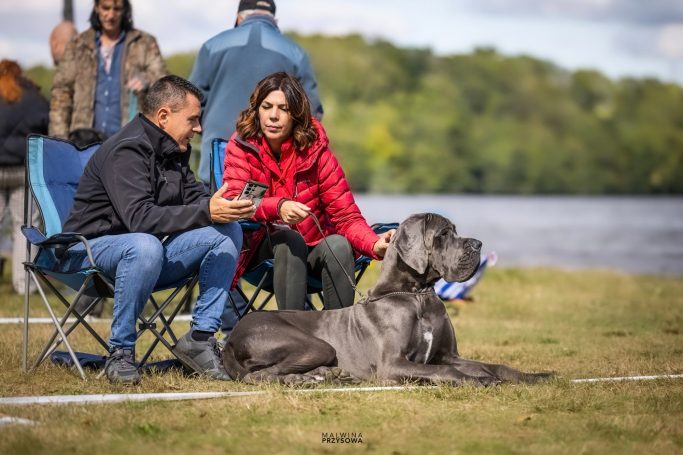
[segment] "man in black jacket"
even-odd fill
[[[88,237],[96,265],[115,280],[114,310],[109,344],[110,354],[105,366],[106,375],[112,382],[137,383],[141,379],[134,362],[134,348],[136,340],[136,321],[154,288],[172,284],[199,270],[199,296],[193,312],[192,328],[177,344],[174,351],[184,364],[196,372],[218,379],[229,379],[217,354],[216,341],[213,335],[218,328],[241,246],[242,234],[237,219],[251,217],[255,210],[251,201],[223,200],[224,187],[212,196],[206,194],[202,183],[196,181],[189,167],[190,141],[195,133],[200,132],[201,92],[186,80],[176,76],[165,76],[151,86],[143,101],[143,112],[104,143],[88,162],[78,187],[73,208],[64,226],[64,232],[78,232]],[[77,270],[87,265],[88,261],[83,244],[70,246],[61,259],[61,270]]]

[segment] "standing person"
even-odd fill
[[[317,92],[317,83],[305,51],[299,46],[280,32],[275,17],[276,7],[273,0],[240,0],[234,28],[222,32],[205,42],[199,52],[189,79],[202,90],[204,97],[202,126],[203,130],[198,176],[207,184],[210,178],[210,167],[209,156],[213,138],[229,139],[234,130],[239,113],[247,107],[250,94],[258,81],[275,72],[283,71],[293,75],[303,85],[311,104],[311,110],[316,118],[322,119],[323,111]]]
[[[132,10],[129,0],[95,0],[90,18],[91,28],[80,34],[68,44],[55,74],[51,97],[49,134],[66,139],[71,131],[82,128],[93,128],[100,131],[105,137],[111,136],[133,117],[137,111],[138,100],[146,87],[168,72],[154,37],[133,27]]]
[[[155,287],[169,286],[198,271],[200,293],[194,310],[190,331],[178,341],[173,351],[187,367],[198,373],[217,379],[229,380],[219,357],[214,333],[218,328],[242,242],[241,228],[235,220],[254,215],[254,205],[249,201],[227,201],[220,196],[226,187],[212,197],[205,193],[203,184],[196,181],[189,167],[190,141],[194,134],[200,132],[200,91],[187,81],[177,76],[166,76],[154,83],[146,93],[143,103],[143,112],[101,145],[89,161],[79,182],[73,207],[64,226],[64,231],[78,232],[88,238],[96,266],[115,281],[113,316],[109,344],[110,354],[105,365],[106,376],[113,382],[136,383],[140,380],[134,358],[137,319]],[[60,258],[59,271],[75,271],[87,266],[89,262],[84,245],[79,242],[66,250]]]
[[[394,230],[378,236],[368,225],[356,204],[342,169],[329,147],[329,141],[321,124],[311,116],[310,105],[303,88],[296,78],[280,71],[259,82],[250,98],[248,107],[240,115],[235,132],[227,145],[223,181],[228,184],[227,198],[237,195],[249,179],[269,184],[269,189],[255,213],[254,220],[267,223],[289,224],[291,229],[270,230],[269,241],[263,241],[267,227],[255,232],[248,242],[249,248],[242,253],[236,276],[269,258],[274,258],[274,292],[279,309],[304,309],[308,273],[321,278],[326,310],[353,305],[354,292],[350,282],[354,276],[354,251],[376,259],[383,258]],[[320,223],[323,233],[319,231],[316,221]]]
[[[23,76],[21,67],[14,61],[3,59],[0,63],[0,221],[9,213],[12,221],[13,244],[12,249],[12,285],[17,294],[25,294],[25,275],[22,263],[25,259],[26,243],[20,228],[23,223],[26,144],[26,136],[30,133],[46,134],[48,126],[48,103],[40,93],[39,88]]]

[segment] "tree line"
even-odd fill
[[[325,113],[323,122],[354,191],[388,193],[582,194],[683,194],[683,87],[653,79],[611,79],[594,70],[568,71],[550,62],[527,56],[504,56],[487,47],[468,54],[437,56],[428,49],[400,48],[381,40],[369,41],[358,35],[338,37],[292,35],[309,53],[317,78]],[[168,56],[169,71],[187,78],[195,56],[194,52]],[[51,69],[35,67],[28,72],[47,92],[51,81]]]

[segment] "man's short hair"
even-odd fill
[[[143,114],[150,116],[154,115],[162,106],[169,106],[172,111],[175,112],[182,109],[186,103],[186,98],[188,94],[194,96],[201,102],[203,98],[202,92],[194,85],[185,79],[175,75],[169,75],[161,78],[151,85],[143,99],[142,106],[142,110]]]

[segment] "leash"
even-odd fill
[[[368,298],[361,292],[357,288],[355,281],[346,271],[338,258],[330,246],[325,235],[323,231],[320,223],[317,217],[313,212],[309,212],[309,216],[311,216],[327,247],[330,252],[340,267],[344,274],[347,278],[354,292],[358,294],[362,299]]]
[[[398,295],[426,295],[434,292],[433,288],[427,288],[421,291],[395,291],[377,296],[367,296],[358,290],[354,281],[346,271],[330,246],[324,233],[318,218],[311,212],[310,214],[318,230],[323,238],[323,240],[344,273],[354,291],[360,296],[361,300],[359,303],[363,301],[372,302],[389,296]]]
[[[432,288],[427,288],[421,291],[395,291],[376,296],[367,296],[358,290],[354,281],[345,270],[340,261],[330,246],[324,233],[317,217],[311,212],[309,213],[312,218],[325,243],[329,250],[349,281],[350,284],[354,291],[360,296],[361,300],[359,303],[363,301],[372,302],[389,296],[400,295],[424,295],[436,292]]]

